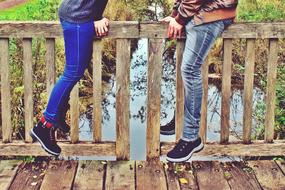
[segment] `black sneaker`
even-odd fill
[[[44,117],[43,116],[36,126],[32,129],[31,128],[30,134],[33,139],[33,141],[37,141],[38,140],[45,151],[55,156],[59,156],[61,152],[61,148],[57,145],[55,138],[55,134],[56,128],[54,128],[53,124],[50,123],[46,121]]]
[[[165,135],[174,135],[175,133],[175,115],[174,118],[168,123],[166,125],[160,126],[160,134]]]
[[[178,143],[176,145],[167,155],[166,159],[171,162],[184,162],[188,160],[189,160],[193,153],[198,152],[202,150],[204,146],[202,140],[201,142],[201,138],[196,139],[198,140],[188,142],[182,139],[180,139]]]
[[[66,114],[68,110],[70,107],[70,106],[68,103],[67,105],[63,107],[60,113],[60,118],[59,122],[58,127],[63,133],[69,133],[70,131],[70,126],[66,123],[65,118],[66,118]]]

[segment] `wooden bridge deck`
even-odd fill
[[[199,189],[204,190],[211,189],[236,189],[240,190],[261,189],[268,189],[285,190],[285,161],[255,161],[239,162],[195,161],[191,163],[177,164],[175,165],[168,163],[153,161],[146,162],[142,161],[118,161],[114,162],[90,161],[38,161],[31,163],[23,162],[15,160],[2,160],[0,163],[0,185],[1,189],[18,190],[30,190],[39,189],[44,190],[83,189],[81,190],[92,189],[139,189],[148,190],[165,189],[174,190],[185,189],[190,190]]]

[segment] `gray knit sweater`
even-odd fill
[[[82,23],[94,20],[99,20],[101,19],[108,0],[62,0],[61,4],[59,8],[59,16],[60,18],[69,22],[76,23]]]

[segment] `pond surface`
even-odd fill
[[[145,160],[146,154],[146,117],[147,85],[147,46],[148,42],[147,39],[142,39],[138,41],[138,47],[132,56],[130,76],[131,81],[130,90],[131,94],[130,101],[130,134],[131,156],[131,160]],[[175,54],[173,59],[166,55],[163,62],[163,74],[161,86],[161,124],[165,124],[173,118],[175,105]],[[215,85],[211,84],[209,85],[208,102],[208,112],[207,135],[208,141],[219,141],[220,137],[220,121],[221,99],[221,93]],[[113,77],[110,81],[110,91],[107,93],[103,102],[103,115],[102,140],[115,141],[116,137],[115,117],[116,119],[115,101],[116,83]],[[243,102],[242,97],[242,92],[239,90],[234,90],[231,102],[231,127],[230,140],[237,140],[242,137]],[[80,140],[92,140],[92,125],[88,115],[84,114],[80,118]],[[262,101],[264,97],[264,93],[257,89],[254,89],[254,107],[258,101]],[[175,141],[175,135],[168,136],[161,135],[161,141]],[[112,157],[85,157],[83,159],[115,159]],[[254,129],[257,122],[253,121]],[[197,159],[203,159],[195,157]]]

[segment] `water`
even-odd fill
[[[138,43],[138,48],[133,54],[131,64],[130,78],[131,80],[130,91],[131,95],[130,100],[130,109],[131,113],[130,122],[130,136],[131,160],[145,160],[146,154],[146,124],[147,78],[147,39],[141,39]],[[165,56],[163,64],[163,74],[161,86],[162,87],[161,92],[162,97],[161,100],[161,124],[164,124],[171,120],[174,114],[175,102],[175,58],[173,59],[169,58],[169,56]],[[106,94],[106,98],[103,103],[103,114],[102,141],[115,141],[116,137],[115,117],[116,119],[115,101],[116,83],[113,77],[110,81],[111,90]],[[209,85],[208,116],[208,122],[207,137],[208,141],[219,141],[220,137],[220,118],[221,94],[215,85]],[[231,104],[231,140],[237,140],[241,137],[242,127],[243,107],[242,92],[236,89],[233,93]],[[92,132],[90,120],[87,117],[85,113],[80,119],[80,140],[92,140]],[[256,89],[254,91],[254,105],[259,101],[263,99],[263,94],[260,90]],[[161,135],[161,141],[175,141],[175,135],[169,136]],[[194,159],[204,160],[206,158],[194,157]],[[115,159],[113,157],[104,157],[103,159]],[[84,159],[90,159],[90,157],[81,157]],[[99,157],[93,158],[98,159],[102,159]]]

